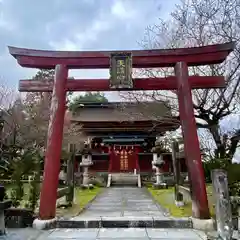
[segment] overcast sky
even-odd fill
[[[143,39],[145,28],[149,25],[156,23],[159,17],[164,18],[168,18],[175,6],[181,0],[67,0],[0,0],[0,83],[4,83],[11,88],[17,89],[19,79],[30,78],[35,74],[36,70],[23,68],[17,65],[15,60],[8,52],[7,46],[10,45],[20,47],[51,50],[112,50],[137,49],[141,48],[139,43]],[[108,70],[85,70],[83,71],[70,71],[71,76],[85,78],[103,78],[108,76]],[[114,94],[110,93],[106,96],[112,101],[120,99]],[[227,124],[222,125],[229,125],[229,119],[225,119]],[[235,122],[236,118],[232,118]]]
[[[145,28],[149,25],[156,23],[159,17],[167,18],[174,7],[178,0],[78,0],[9,0],[0,0],[0,80],[12,88],[17,88],[19,79],[27,78],[31,78],[36,70],[23,68],[19,67],[14,59],[9,55],[7,47],[9,45],[28,48],[56,50],[107,50],[136,49],[141,48],[139,43],[143,38]],[[89,70],[87,71],[71,71],[70,74],[76,77],[89,78],[103,78],[109,75],[107,70]]]

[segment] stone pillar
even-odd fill
[[[93,166],[92,157],[89,153],[88,155],[82,155],[82,162],[80,164],[83,168],[83,181],[82,185],[84,186],[88,186],[89,184],[89,176],[88,169],[92,164]]]
[[[209,219],[210,217],[205,181],[204,172],[202,163],[201,159],[201,155],[198,137],[196,124],[193,107],[191,89],[189,85],[188,76],[188,65],[184,62],[178,62],[175,67],[175,71],[177,80],[177,90],[179,107],[180,119],[182,128],[184,143],[184,149],[188,168],[189,176],[192,192],[192,217],[200,219]]]
[[[152,165],[152,169],[155,170],[155,175],[156,175],[157,169],[156,165],[155,165],[157,161],[157,153],[153,153],[153,158]],[[156,181],[157,181],[157,177],[156,176]]]
[[[219,169],[214,169],[211,174],[212,176],[213,189],[216,201],[216,216],[217,228],[218,234],[221,239],[228,240],[232,239],[233,229],[232,216],[230,199],[228,186],[227,173],[225,170]]]
[[[44,169],[44,173],[41,191],[40,201],[39,216],[41,220],[47,220],[55,218],[57,193],[59,176],[60,164],[60,160],[62,147],[63,129],[64,120],[66,105],[66,86],[68,74],[68,70],[66,66],[62,65],[57,65],[55,69],[55,75],[53,89],[52,99],[51,104],[50,117],[48,131],[47,145],[45,154]]]

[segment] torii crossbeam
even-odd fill
[[[206,219],[210,218],[205,183],[204,173],[203,169],[192,100],[191,89],[196,88],[220,88],[224,87],[224,78],[220,76],[216,77],[209,76],[205,77],[197,76],[188,76],[188,67],[222,63],[233,49],[235,44],[231,42],[230,43],[220,44],[194,48],[141,50],[127,51],[121,51],[121,54],[131,55],[131,59],[129,60],[134,68],[145,68],[174,67],[176,77],[140,79],[133,79],[131,87],[111,88],[109,79],[79,80],[74,80],[68,79],[68,69],[102,69],[111,67],[110,57],[114,54],[118,55],[120,52],[98,51],[85,51],[77,52],[55,51],[46,51],[9,47],[9,51],[17,60],[20,65],[24,67],[47,69],[55,69],[55,77],[54,81],[46,82],[27,80],[21,80],[19,86],[20,91],[46,92],[53,91],[48,134],[48,140],[46,149],[44,171],[44,177],[42,185],[40,203],[40,211],[39,215],[40,219],[51,219],[55,217],[57,192],[61,150],[66,99],[66,91],[102,91],[125,90],[131,91],[138,90],[177,90],[180,116],[184,140],[184,145],[189,174],[189,178],[191,182],[192,198],[192,214],[193,218]]]
[[[177,90],[177,81],[176,77],[172,76],[171,77],[159,78],[141,78],[133,79],[133,86],[134,90]],[[67,91],[119,91],[119,89],[113,89],[109,87],[109,79],[86,79],[88,80],[81,79],[77,79],[73,80],[68,78],[66,85]],[[210,76],[190,76],[188,80],[190,85],[191,89],[199,89],[208,88],[208,86],[212,88],[221,88],[225,87],[225,81],[224,77],[220,76],[208,77]],[[19,92],[52,92],[53,88],[53,81],[36,81],[28,79],[26,80],[20,80],[19,85]],[[121,91],[130,91],[127,87],[126,89],[121,89]]]

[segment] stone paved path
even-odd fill
[[[150,217],[156,216],[166,218],[162,209],[154,201],[149,194],[145,188],[123,187],[119,188],[108,188],[94,200],[87,210],[80,214],[81,215],[74,218],[75,220],[84,218],[89,217],[131,217],[129,216],[138,217],[146,217],[146,216]]]
[[[8,236],[4,237],[0,237],[0,240],[49,240],[62,240],[66,239],[68,240],[72,239],[77,240],[112,240],[110,239],[120,240],[153,240],[200,240],[206,239],[206,238],[204,233],[196,230],[186,229],[162,229],[140,228],[111,228],[109,229],[103,228],[99,229],[58,229],[46,231],[39,235],[39,232],[33,233],[33,230],[27,229],[22,229],[14,232],[10,232]],[[27,231],[31,231],[31,236],[27,236]]]
[[[150,239],[160,239],[196,240],[206,239],[204,233],[191,229],[180,229],[172,228],[168,229],[160,228],[162,229],[150,228],[96,228],[66,229],[63,228],[46,231],[39,231],[32,229],[9,230],[7,237],[0,237],[0,240],[6,239],[7,240],[31,240],[35,239],[40,240],[57,240],[64,239],[87,240],[94,239],[107,240],[116,239],[124,239],[128,240],[135,239],[145,240]],[[72,219],[77,220],[91,218],[105,217],[114,218],[112,217],[120,218],[137,217],[141,218],[148,217],[155,217],[164,219],[168,219],[160,207],[156,204],[147,191],[143,188],[123,187],[125,188],[109,188],[99,195],[81,215]]]

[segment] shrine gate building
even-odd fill
[[[83,103],[71,116],[71,123],[83,126],[79,129],[88,136],[92,137],[91,145],[93,165],[88,170],[93,173],[117,173],[121,172],[130,173],[136,172],[142,175],[151,175],[152,171],[152,163],[153,157],[152,148],[155,146],[156,138],[165,134],[165,132],[175,130],[181,125],[177,118],[172,116],[170,108],[164,103],[159,102],[125,103],[117,103],[111,102],[109,103]],[[171,158],[171,152],[164,152],[163,157],[165,162],[163,168],[164,172],[173,172],[173,168]],[[184,157],[181,160],[181,172],[187,172],[187,170]],[[76,164],[81,163],[81,155],[77,154]]]

